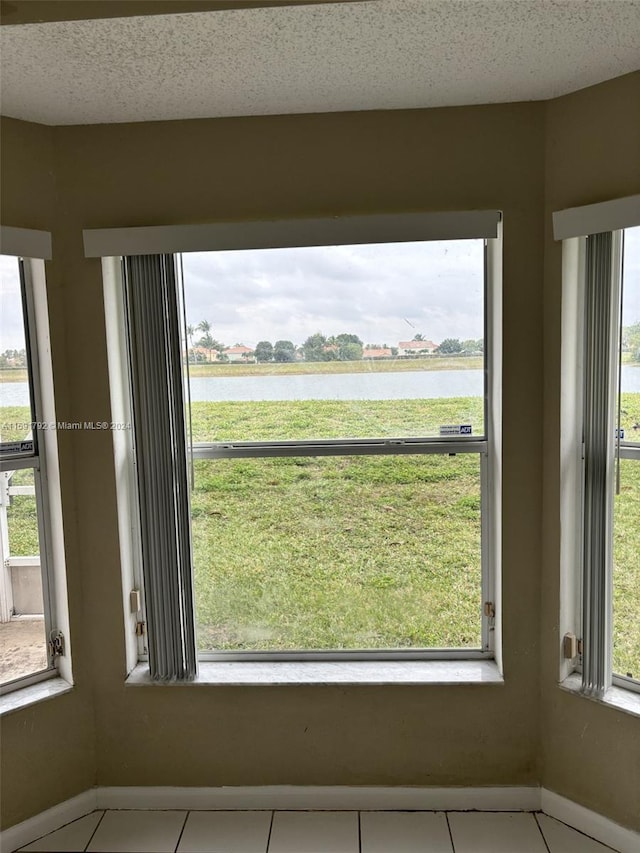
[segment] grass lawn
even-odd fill
[[[640,679],[640,461],[621,460],[621,490],[614,503],[614,571],[613,575],[614,597],[613,616],[614,646],[614,672]]]
[[[440,425],[461,423],[472,424],[474,437],[483,434],[483,406],[480,398],[450,398],[430,400],[322,400],[242,402],[232,401],[215,403],[197,402],[192,404],[192,425],[194,442],[257,440],[287,440],[347,438],[438,436]]]
[[[249,376],[315,374],[342,374],[417,371],[483,369],[483,356],[431,356],[433,357],[380,360],[317,362],[270,363],[254,364],[230,363],[193,364],[189,366],[190,377],[213,376]]]
[[[341,457],[285,459],[198,461],[192,503],[196,603],[200,647],[229,649],[454,646],[477,647],[480,640],[480,518],[478,457],[469,453],[455,456]],[[425,426],[451,422],[461,400],[408,401],[319,402],[193,404],[193,424],[195,441],[289,437],[297,438],[376,435],[425,434]],[[640,464],[623,460],[621,495],[616,498],[614,544],[614,671],[640,677]],[[37,548],[32,498],[13,498],[11,553],[30,554]],[[640,423],[640,394],[622,395],[623,423],[629,438],[635,438],[634,424]],[[28,420],[26,408],[0,409],[0,421],[8,423]],[[464,400],[475,432],[482,415],[480,401]],[[3,430],[5,440],[21,437]],[[29,474],[18,472],[15,482]]]
[[[480,484],[478,455],[455,456],[311,457],[249,460],[197,461],[192,502],[195,581],[200,648],[281,649],[423,647],[480,647],[481,612],[480,567]],[[461,409],[477,433],[482,429],[482,400],[470,398],[444,400],[320,401],[193,403],[192,410],[194,441],[434,435],[441,423],[459,422]]]
[[[455,456],[311,457],[284,459],[197,461],[192,502],[194,558],[200,648],[255,649],[371,648],[431,646],[480,647],[480,484],[478,455]]]
[[[26,368],[0,368],[0,383],[7,382],[27,382],[28,377]]]

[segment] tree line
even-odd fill
[[[327,336],[319,332],[309,336],[299,347],[290,340],[278,340],[273,343],[267,340],[259,341],[251,354],[247,352],[247,357],[253,356],[258,363],[274,362],[285,363],[301,359],[310,362],[351,361],[362,360],[368,348],[389,349],[392,357],[398,356],[398,347],[375,344],[366,345],[356,334],[349,333]],[[211,324],[204,319],[197,325],[187,325],[187,334],[191,348],[193,349],[195,332],[201,332],[201,336],[195,340],[195,345],[209,352],[212,359],[215,352],[218,360],[228,360],[224,352],[227,347],[213,337]],[[438,354],[475,354],[483,352],[484,343],[483,339],[461,341],[456,338],[447,338],[433,351]],[[415,334],[413,341],[426,341],[422,334]]]
[[[6,349],[0,356],[0,369],[22,367],[26,367],[27,363],[26,353],[25,349]]]
[[[631,361],[640,362],[640,321],[622,329],[622,335],[623,351],[631,353]]]

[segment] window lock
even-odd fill
[[[574,633],[568,631],[563,638],[563,657],[566,659],[573,659],[582,653],[582,640],[578,639]]]
[[[48,644],[49,657],[52,659],[56,657],[64,656],[64,637],[62,633],[55,630],[51,632]]]

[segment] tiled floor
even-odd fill
[[[543,814],[499,812],[472,812],[242,811],[194,811],[174,810],[158,811],[111,810],[94,812],[20,849],[42,853],[88,851],[95,853],[260,853],[611,853],[611,849]]]

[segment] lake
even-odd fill
[[[278,376],[196,377],[191,380],[191,398],[193,402],[224,400],[233,401],[288,400],[425,399],[463,397],[481,397],[483,393],[483,370],[440,370],[379,373],[282,375]],[[28,406],[28,388],[26,383],[0,383],[0,406]],[[624,365],[622,372],[623,392],[640,392],[640,365]]]

